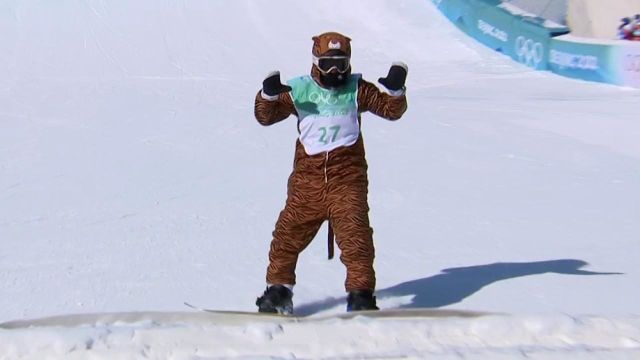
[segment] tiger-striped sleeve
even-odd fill
[[[287,93],[283,93],[279,95],[278,99],[274,100],[268,100],[263,98],[259,90],[255,98],[254,113],[257,120],[260,124],[266,126],[274,124],[283,120],[290,116],[296,114],[294,105],[290,95]]]
[[[357,102],[358,100],[358,112],[364,112],[369,111],[374,114],[389,120],[396,120],[400,118],[407,109],[407,101],[405,95],[395,96],[390,95],[382,91],[375,85],[365,80],[361,79],[359,84]]]

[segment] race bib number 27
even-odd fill
[[[340,131],[340,125],[333,125],[335,126],[325,127],[321,127],[317,130],[320,132],[319,142],[325,145],[336,141],[337,138]]]

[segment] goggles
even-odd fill
[[[342,74],[346,73],[350,67],[350,57],[346,56],[325,56],[317,57],[313,56],[313,62],[317,67],[321,73],[325,74],[335,69]]]

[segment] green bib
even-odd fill
[[[291,94],[298,116],[299,138],[304,147],[307,154],[312,155],[324,152],[328,152],[338,147],[352,145],[358,140],[360,133],[360,125],[358,120],[357,103],[357,91],[361,74],[351,74],[344,86],[334,89],[326,89],[319,86],[309,75],[295,78],[287,82],[292,88]]]

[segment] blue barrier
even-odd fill
[[[464,32],[487,46],[508,56],[517,61],[535,69],[542,70],[548,69],[548,50],[551,37],[568,33],[568,27],[547,27],[543,18],[513,14],[500,6],[503,3],[499,0],[432,0],[445,16]]]
[[[580,79],[626,86],[640,87],[640,44],[627,41],[594,42],[566,36],[552,39],[551,43],[549,65],[551,71],[560,75]]]
[[[465,33],[487,46],[508,56],[517,61],[537,70],[549,70],[557,74],[568,77],[640,88],[640,43],[625,41],[609,41],[599,42],[576,38],[566,34],[570,32],[569,28],[561,26],[547,26],[545,19],[535,16],[515,14],[505,8],[501,0],[431,0],[447,18]]]
[[[616,79],[613,77],[611,69],[614,69],[616,65],[610,46],[604,46],[595,44],[581,43],[559,39],[552,39],[549,59],[549,67],[552,72],[568,77],[600,82],[615,83]]]

